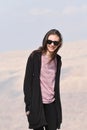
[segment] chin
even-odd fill
[[[49,50],[50,53],[52,53],[56,50]]]
[[[54,52],[56,49],[57,48],[53,49],[49,49],[50,52]]]

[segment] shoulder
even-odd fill
[[[61,56],[57,54],[57,61],[60,65],[61,67],[62,65],[62,63]]]
[[[35,51],[32,51],[29,55],[28,59],[33,59],[39,57],[37,56],[41,56],[41,52],[37,50],[33,50]]]
[[[57,56],[57,60],[61,60],[61,57],[58,53]]]

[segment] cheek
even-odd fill
[[[49,44],[47,44],[47,50],[49,48]]]
[[[57,46],[54,48],[57,49],[59,47]]]

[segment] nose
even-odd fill
[[[51,45],[54,46],[54,43],[52,41]]]

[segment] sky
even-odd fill
[[[61,33],[63,37],[63,40],[64,44],[68,42],[74,42],[83,41],[87,40],[87,0],[62,0],[60,1],[56,0],[52,1],[48,0],[40,1],[42,0],[0,0],[0,52],[12,51],[17,50],[29,50],[37,48],[41,45],[43,38],[46,32],[54,28],[58,29]]]

